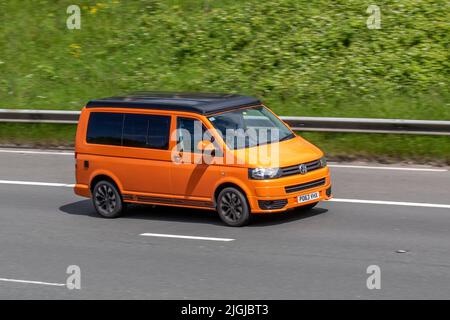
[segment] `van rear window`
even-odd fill
[[[93,144],[120,145],[128,147],[135,147],[157,149],[168,149],[169,142],[170,120],[169,116],[133,114],[110,113],[102,112],[94,112],[90,115],[87,133],[87,142]]]
[[[124,114],[112,113],[95,112],[90,114],[86,141],[93,144],[120,145],[122,144],[122,130]]]

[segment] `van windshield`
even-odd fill
[[[287,140],[295,137],[291,130],[281,121],[275,116],[268,109],[263,106],[249,108],[236,110],[215,115],[208,118],[212,124],[222,136],[228,147],[233,150],[257,146]]]

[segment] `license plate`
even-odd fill
[[[312,193],[298,196],[298,203],[308,202],[309,201],[314,200],[319,198],[320,194],[319,192],[314,192]]]

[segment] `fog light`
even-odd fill
[[[281,199],[279,200],[259,200],[258,203],[260,208],[264,210],[271,210],[280,209],[287,205],[287,200],[285,199]]]

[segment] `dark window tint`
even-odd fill
[[[190,118],[177,118],[177,142],[178,150],[185,152],[189,152],[202,153],[197,148],[198,143],[203,140],[206,129],[203,125],[201,121]]]
[[[170,117],[166,116],[160,116],[132,114],[126,114],[125,116],[123,132],[123,146],[148,148],[157,149],[168,149],[169,139]]]
[[[123,138],[123,145],[131,147],[147,147],[147,140],[148,130],[149,124],[148,117],[142,115],[126,114],[124,119]]]
[[[87,133],[87,142],[94,144],[121,145],[122,130],[123,120],[124,114],[112,113],[95,112],[90,114],[90,115]]]

